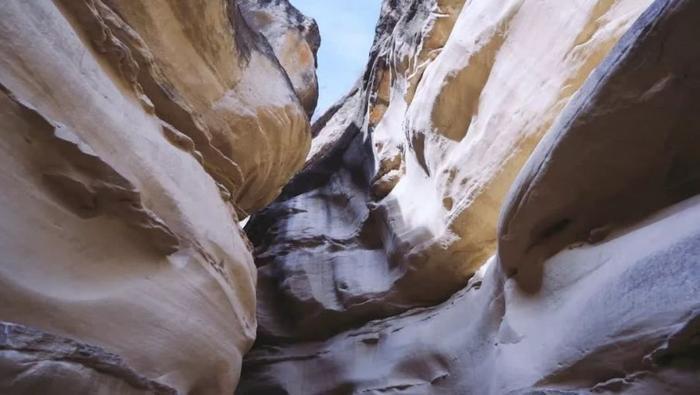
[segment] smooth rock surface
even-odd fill
[[[499,234],[499,258],[509,270],[526,270],[569,244],[580,241],[596,242],[603,238],[615,228],[636,220],[652,211],[700,193],[700,103],[697,99],[700,95],[700,51],[686,49],[700,33],[700,26],[688,21],[697,15],[698,6],[675,6],[669,3],[668,17],[659,20],[653,28],[639,23],[618,46],[617,51],[604,62],[530,158],[512,188],[512,192],[503,209]]]
[[[439,303],[464,286],[471,275],[496,251],[498,214],[510,186],[537,143],[552,126],[584,81],[651,1],[646,0],[584,1],[470,1],[466,7],[460,0],[426,1],[385,1],[367,71],[357,93],[344,102],[316,136],[304,171],[285,187],[281,198],[255,217],[246,229],[258,251],[261,335],[276,338],[322,338],[353,325],[404,311],[408,308]],[[324,161],[316,152],[328,152]]]
[[[308,151],[311,138],[307,112],[265,37],[247,26],[235,1],[9,0],[0,7],[0,298],[0,392],[4,394],[232,394],[239,379],[242,355],[252,346],[256,331],[255,270],[250,246],[238,223],[239,217],[273,200],[290,176],[300,168]]]
[[[320,33],[316,22],[302,14],[287,0],[262,1],[258,0],[239,0],[239,4],[244,17],[253,30],[261,32],[271,46],[277,58],[289,77],[297,95],[301,101],[310,118],[316,106],[318,97],[318,83],[316,73],[317,60],[316,55],[321,43]]]
[[[321,41],[314,21],[298,12],[289,0],[8,0],[0,8],[0,320],[0,394],[459,394],[492,395],[621,393],[628,394],[700,394],[700,47],[700,2],[693,0],[384,0],[366,70],[354,88],[311,127],[318,91],[315,54]],[[238,222],[252,214],[244,232]]]
[[[700,274],[700,199],[694,198],[658,214],[626,233],[594,246],[586,246],[561,252],[544,263],[541,290],[535,295],[523,292],[515,279],[507,279],[495,263],[488,265],[470,281],[470,285],[438,306],[411,310],[391,318],[373,321],[324,341],[257,347],[246,358],[240,394],[384,394],[560,394],[618,393],[633,394],[693,394],[700,390],[697,336],[700,330],[700,286],[696,280]]]
[[[363,85],[335,108],[316,136],[304,171],[293,178],[278,200],[253,218],[246,229],[256,247],[256,263],[259,267],[259,339],[246,359],[239,394],[578,394],[601,393],[650,394],[692,394],[700,392],[700,283],[700,110],[700,49],[693,43],[699,35],[700,3],[690,0],[624,1],[471,1],[450,10],[459,14],[441,46],[424,59],[410,32],[432,32],[431,15],[441,14],[436,2],[386,1]],[[411,76],[422,73],[412,93]]]

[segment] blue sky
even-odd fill
[[[321,45],[318,56],[319,100],[315,117],[321,114],[338,99],[349,91],[364,70],[371,44],[374,37],[374,30],[378,17],[381,5],[381,0],[289,0],[293,5],[306,15],[315,19],[318,23],[321,35]]]

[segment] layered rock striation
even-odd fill
[[[320,39],[317,25],[286,0],[7,0],[0,8],[0,376],[1,394],[487,394],[700,394],[700,83],[700,3],[694,0],[384,0],[366,70],[355,87],[311,127],[319,87],[314,70]],[[251,215],[244,233],[238,222]]]
[[[256,331],[256,272],[249,244],[237,221],[272,201],[289,178],[303,165],[311,142],[309,116],[314,110],[316,92],[314,55],[318,45],[314,22],[290,7],[281,8],[267,24],[291,38],[281,43],[267,37],[265,29],[247,21],[248,12],[269,2],[209,0],[181,1],[81,0],[33,1],[9,0],[0,9],[0,281],[0,394],[232,394],[239,378],[242,355],[251,347]],[[311,60],[290,65],[294,56]]]
[[[700,392],[697,338],[699,334],[700,192],[700,52],[695,45],[700,4],[690,0],[520,1],[385,0],[366,72],[356,88],[316,122],[311,150],[302,172],[293,178],[276,201],[253,217],[245,229],[255,246],[258,271],[258,341],[245,359],[240,394],[337,394],[363,393],[450,394],[577,394],[581,393],[684,394]]]

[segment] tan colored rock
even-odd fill
[[[535,1],[405,1],[385,1],[359,98],[344,102],[341,122],[328,121],[314,140],[312,151],[335,152],[323,163],[312,159],[301,173],[287,186],[280,199],[250,223],[248,230],[259,251],[261,335],[276,338],[321,338],[366,320],[395,314],[411,307],[437,304],[464,286],[472,274],[496,251],[498,212],[515,177],[543,135],[549,130],[586,79],[649,4],[651,0],[590,0],[581,2]],[[294,312],[282,320],[285,309]],[[331,150],[329,141],[337,141]]]
[[[460,14],[449,40],[436,60],[426,68],[413,100],[409,104],[398,100],[388,109],[384,119],[372,134],[396,141],[405,135],[405,174],[382,204],[392,207],[387,221],[395,225],[401,243],[408,245],[407,258],[408,274],[401,279],[407,292],[414,290],[426,277],[435,278],[435,287],[449,294],[463,285],[465,280],[493,253],[496,245],[496,227],[500,206],[515,176],[536,145],[589,75],[640,13],[651,3],[647,0],[620,0],[622,1],[548,2],[529,1],[471,2]],[[391,126],[400,122],[392,118],[404,119],[401,128]],[[435,298],[444,297],[445,293],[436,293]],[[425,298],[417,293],[413,298]]]
[[[620,45],[625,56],[609,57],[592,78],[600,80],[599,85],[588,84],[533,153],[514,184],[509,198],[503,208],[499,234],[499,259],[508,271],[533,271],[540,262],[574,242],[599,242],[616,228],[638,220],[649,213],[700,193],[700,119],[696,116],[700,111],[700,84],[693,79],[700,74],[700,52],[687,48],[694,37],[700,35],[700,27],[687,23],[673,27],[662,26],[629,37]],[[696,7],[688,7],[687,13],[692,15]],[[538,284],[530,283],[523,286],[533,287]]]
[[[310,119],[316,106],[318,97],[318,83],[315,70],[317,64],[316,53],[321,43],[320,33],[316,21],[302,14],[287,0],[262,1],[258,0],[240,0],[238,3],[247,22],[254,30],[262,33],[272,48],[276,57],[288,75],[296,93],[307,112]]]
[[[238,224],[238,215],[268,203],[305,160],[310,138],[308,118],[287,76],[261,36],[247,28],[235,4],[224,1],[123,1],[119,0],[11,1],[0,6],[0,277],[0,392],[11,394],[109,394],[154,393],[215,394],[232,393],[238,380],[242,357],[255,339],[255,269],[247,240]]]
[[[360,299],[373,287],[404,291],[391,275],[392,266],[382,273],[378,267],[385,251],[371,241],[393,242],[384,232],[399,229],[420,233],[406,222],[381,222],[372,207],[362,210],[372,185],[357,180],[362,164],[373,159],[361,131],[354,142],[343,141],[342,161],[326,159],[327,183],[319,186],[303,181],[306,171],[323,174],[317,162],[294,180],[278,202],[251,224],[277,216],[282,220],[266,224],[274,233],[305,226],[327,236],[288,241],[276,235],[260,241],[260,297],[300,297],[296,310],[269,310],[270,299],[260,299],[261,337],[245,360],[240,394],[278,393],[299,394],[368,393],[516,395],[631,394],[694,394],[700,392],[700,283],[700,147],[698,135],[700,128],[700,48],[694,44],[700,33],[700,3],[692,0],[658,0],[642,13],[585,82],[523,167],[502,206],[498,249],[462,289],[443,302],[425,307],[391,306],[385,295]],[[412,295],[443,293],[446,282],[417,269]],[[410,191],[428,207],[441,201],[417,187]],[[399,214],[402,206],[395,203],[379,215]],[[461,254],[453,254],[446,264],[464,264]],[[471,229],[474,234],[492,227],[489,223]],[[509,92],[530,81],[517,79]],[[283,252],[287,254],[284,267],[276,264]],[[569,3],[553,2],[549,6],[566,8]],[[387,258],[389,264],[400,265],[400,259]],[[407,214],[419,215],[419,207]]]
[[[289,79],[261,36],[250,30],[240,15],[237,4],[224,1],[204,2],[182,2],[167,0],[140,2],[115,0],[106,5],[100,0],[78,2],[64,1],[65,9],[78,19],[81,28],[99,52],[107,52],[112,64],[128,82],[137,82],[152,104],[157,115],[193,140],[209,173],[231,193],[242,215],[262,207],[273,199],[290,176],[302,165],[309,140],[308,121],[294,91],[290,90]],[[209,21],[209,24],[197,24],[196,21]],[[107,38],[100,37],[106,28]]]

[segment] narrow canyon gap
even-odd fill
[[[700,45],[700,1],[690,0],[383,0],[365,69],[355,86],[326,111],[318,113],[318,51],[324,40],[315,21],[294,7],[294,0],[5,0],[0,12],[0,394],[191,394],[195,395],[446,394],[469,395],[700,394]]]

